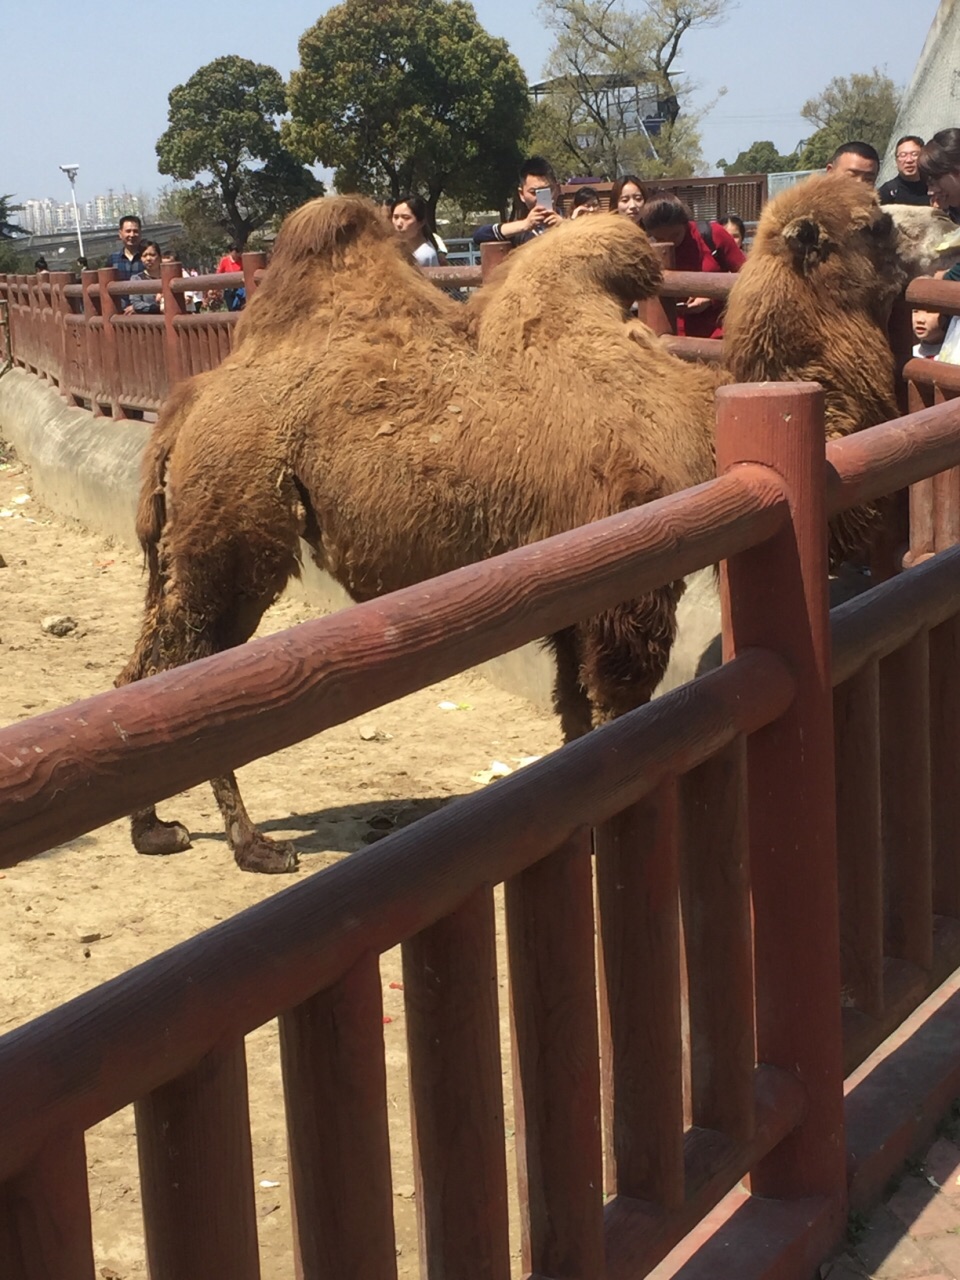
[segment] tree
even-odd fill
[[[832,79],[820,95],[807,101],[799,113],[818,128],[804,146],[797,165],[799,169],[822,168],[837,148],[845,142],[857,140],[871,144],[883,155],[894,127],[901,93],[891,78],[874,68],[870,74],[857,74]]]
[[[164,187],[158,194],[156,205],[158,221],[181,222],[182,230],[170,237],[166,245],[185,266],[214,269],[223,251],[224,228],[220,219],[220,208],[216,199],[201,183],[190,185],[175,185]]]
[[[15,197],[9,194],[0,197],[0,239],[10,240],[27,234],[26,230],[17,223],[11,221],[11,215],[22,211],[24,206],[11,203]]]
[[[21,255],[17,248],[17,238],[28,235],[27,231],[16,222],[11,221],[11,216],[15,213],[22,211],[23,206],[12,203],[14,196],[7,194],[0,197],[0,272],[16,272],[22,269]]]
[[[284,84],[275,68],[235,56],[224,56],[200,68],[185,84],[175,87],[169,95],[169,126],[156,144],[160,172],[184,182],[209,173],[211,181],[197,183],[191,189],[209,217],[243,249],[250,235],[323,190],[322,186],[281,142],[279,119],[286,111]]]
[[[690,175],[702,164],[699,133],[687,103],[691,86],[680,78],[676,65],[684,35],[691,30],[715,26],[724,20],[730,0],[646,0],[640,13],[627,8],[627,0],[542,0],[541,13],[556,36],[546,67],[546,96],[536,111],[531,145],[548,153],[560,169],[613,177],[630,169],[649,177]]]
[[[739,153],[733,163],[722,159],[718,163],[718,167],[722,169],[725,175],[752,174],[793,171],[798,161],[796,153],[782,156],[770,140],[755,141],[748,149]]]
[[[300,40],[301,68],[292,75],[288,94],[292,120],[284,129],[284,138],[303,160],[334,168],[337,189],[394,199],[418,189],[427,200],[433,217],[441,193],[476,207],[500,202],[515,182],[529,109],[526,78],[504,40],[491,37],[478,22],[473,7],[464,0],[346,0],[326,13]]]

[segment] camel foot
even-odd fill
[[[253,836],[236,847],[234,851],[237,865],[242,870],[266,874],[280,874],[297,872],[299,865],[298,856],[291,842],[277,842],[255,831]]]
[[[134,824],[132,828],[132,840],[137,853],[148,855],[165,855],[185,851],[191,847],[191,839],[189,831],[179,822],[165,822],[155,818],[150,824]]]

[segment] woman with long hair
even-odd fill
[[[632,174],[621,177],[613,184],[610,194],[610,211],[627,217],[640,226],[640,217],[643,207],[650,198],[650,194],[639,178]]]
[[[395,231],[416,262],[421,266],[440,266],[439,250],[436,239],[429,225],[428,208],[425,200],[417,194],[410,193],[394,203],[391,210],[391,220]]]
[[[918,163],[919,176],[926,182],[932,205],[947,213],[954,222],[960,223],[960,128],[948,128],[938,132],[922,147]]]

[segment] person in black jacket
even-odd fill
[[[562,221],[558,208],[560,201],[560,188],[553,168],[544,157],[532,156],[525,160],[520,170],[520,181],[512,219],[501,223],[481,226],[473,233],[474,244],[508,241],[515,246],[529,241]]]
[[[898,173],[896,177],[882,184],[878,189],[880,204],[905,204],[921,206],[929,206],[930,202],[926,181],[919,175],[919,160],[924,143],[923,139],[915,135],[906,135],[897,140],[895,151],[895,159]]]

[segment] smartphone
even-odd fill
[[[551,211],[553,210],[553,197],[552,190],[548,187],[536,189],[536,204],[539,206]]]

